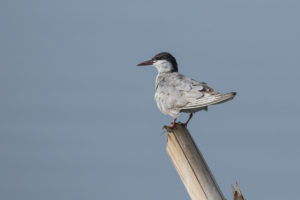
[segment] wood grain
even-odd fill
[[[178,123],[175,128],[171,129],[167,128],[168,134],[168,138],[167,145],[166,149],[186,189],[193,200],[225,200],[225,199],[211,172],[202,155],[195,143],[189,132],[185,127]]]

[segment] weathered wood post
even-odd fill
[[[236,183],[236,187],[238,189],[235,189],[235,188],[232,184],[231,186],[233,195],[233,200],[244,200],[244,198],[241,191],[239,186],[237,182]]]
[[[225,199],[211,172],[202,155],[195,143],[188,130],[181,124],[177,124],[174,129],[166,128],[168,132],[166,149],[186,189],[193,200],[225,200]]]

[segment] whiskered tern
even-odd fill
[[[174,128],[176,125],[176,120],[181,112],[190,113],[188,120],[182,125],[187,126],[194,113],[201,110],[207,110],[207,106],[223,103],[230,100],[234,98],[237,92],[223,93],[225,94],[220,93],[207,85],[206,83],[197,81],[187,77],[183,75],[178,72],[178,66],[175,58],[171,54],[166,52],[163,52],[156,55],[150,60],[138,64],[138,66],[152,65],[156,67],[158,74],[156,78],[155,87],[155,100],[159,109],[163,114],[170,115],[174,119],[171,124],[170,128]]]

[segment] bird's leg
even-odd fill
[[[191,113],[188,119],[185,123],[182,124],[186,127],[189,122],[191,119],[193,115],[193,113]]]
[[[172,122],[170,127],[168,127],[172,129],[175,128],[176,124],[176,119],[178,118],[175,118],[173,122]]]

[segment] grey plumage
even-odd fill
[[[222,103],[233,99],[236,94],[235,92],[228,93],[222,94],[208,86],[206,83],[197,81],[187,77],[177,72],[177,62],[173,56],[168,53],[165,52],[155,55],[151,60],[139,64],[139,66],[144,65],[153,65],[158,69],[158,74],[156,78],[155,91],[155,100],[159,109],[160,109],[162,113],[167,114],[176,119],[179,115],[180,111],[181,112],[193,113],[203,109],[207,109],[207,106]],[[175,67],[173,63],[176,63]]]
[[[232,93],[222,94],[213,89],[203,82],[198,82],[183,75],[177,72],[170,73],[159,73],[157,76],[156,83],[155,100],[159,108],[164,114],[169,114],[172,118],[177,118],[180,112],[194,113],[200,110],[205,109],[210,105],[218,104],[230,100],[234,97],[236,93]]]

